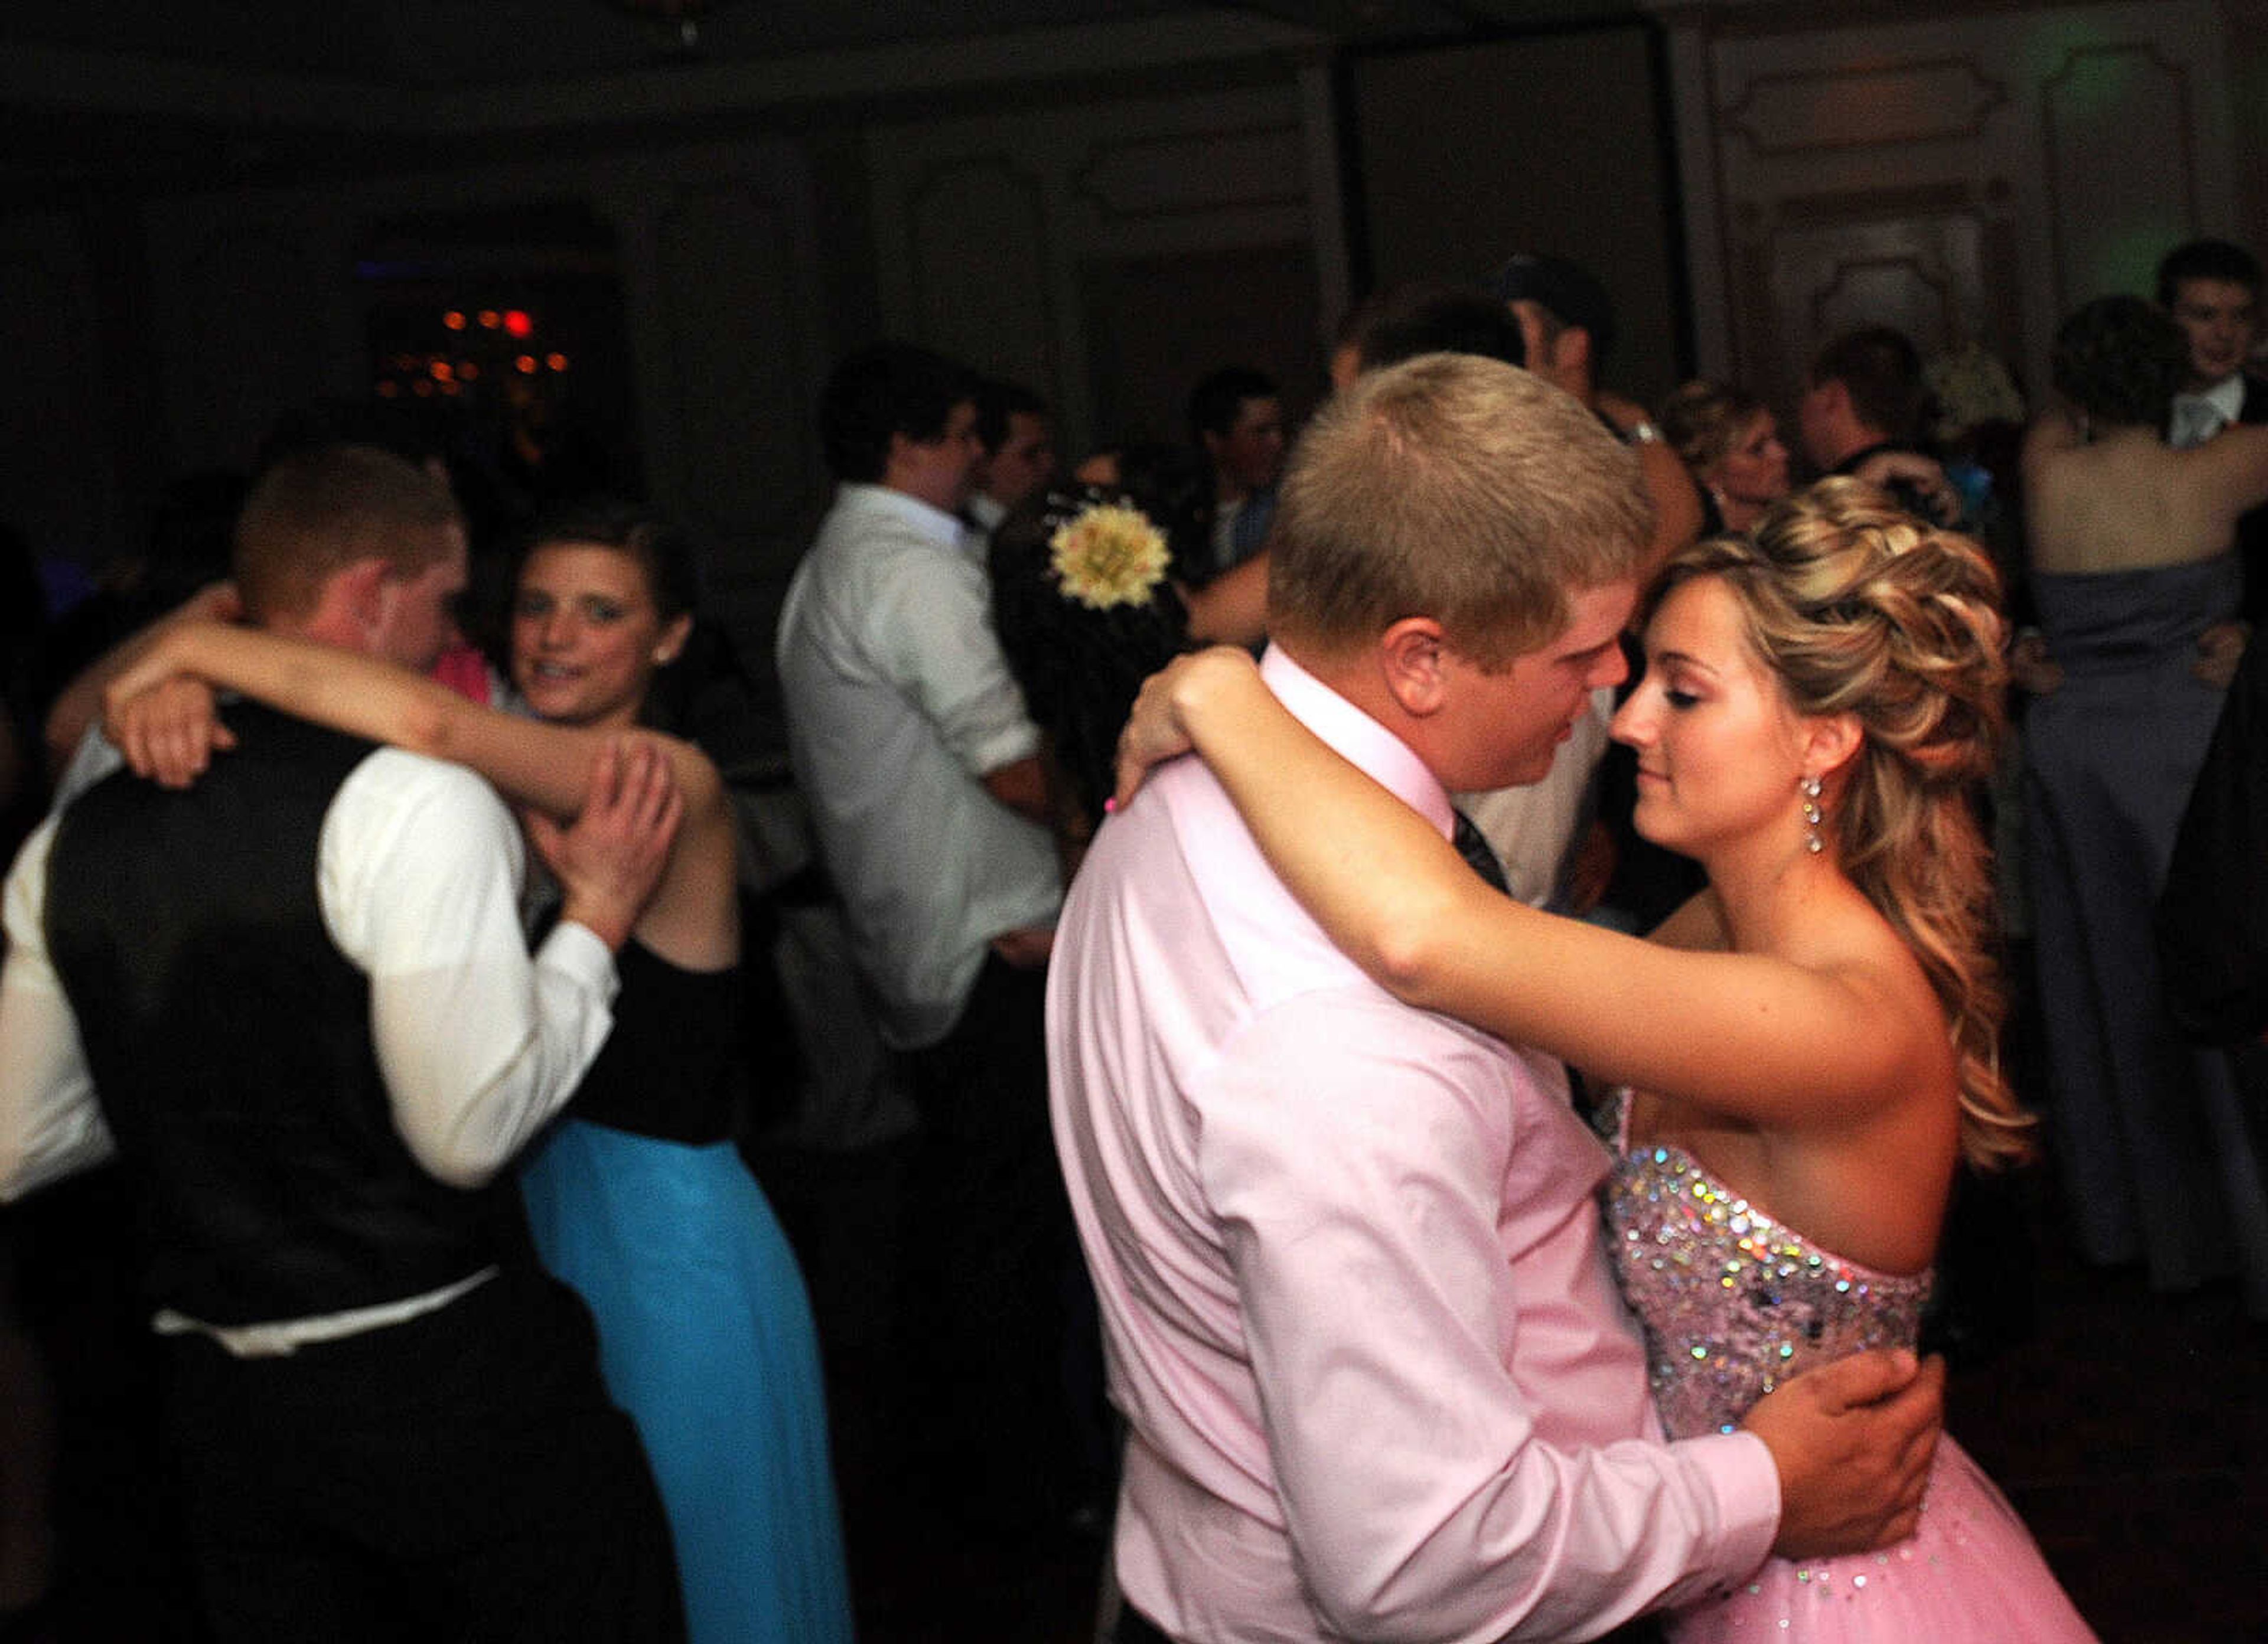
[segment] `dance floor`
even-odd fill
[[[1948,1424],[2008,1493],[2084,1613],[2111,1644],[2218,1644],[2268,1640],[2268,1331],[2246,1321],[2227,1288],[2176,1298],[2149,1295],[2137,1274],[2087,1272],[2069,1254],[2043,1175],[2035,1172],[1953,1234],[1964,1244],[1971,1325],[1958,1337]],[[878,1244],[902,1162],[886,1153],[827,1163],[759,1161],[785,1220],[810,1246],[807,1259],[828,1346],[838,1452],[862,1640],[868,1644],[1079,1644],[1093,1637],[1102,1541],[1094,1526],[1065,1523],[1012,1543],[972,1532],[930,1494],[910,1492],[876,1411],[887,1408],[892,1359],[872,1305],[885,1258]],[[65,1583],[52,1624],[8,1644],[199,1644],[184,1574],[172,1551],[163,1463],[146,1430],[151,1387],[115,1305],[70,1310],[59,1343],[70,1455],[64,1479]]]

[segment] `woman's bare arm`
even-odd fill
[[[1338,756],[1280,707],[1246,657],[1215,650],[1181,661],[1145,689],[1128,739],[1133,759],[1173,751],[1177,736],[1207,760],[1291,890],[1364,971],[1406,1002],[1454,1016],[1513,1042],[1536,1046],[1609,1079],[1671,1094],[1715,1113],[1761,1122],[1806,1120],[1870,1108],[1909,1088],[1942,1024],[1916,1022],[1905,977],[1862,963],[1815,970],[1770,956],[1661,946],[1531,909],[1487,889],[1431,824]],[[1854,1020],[1882,1024],[1880,1032],[1851,1033]],[[1703,935],[1699,914],[1674,934]]]
[[[114,736],[136,769],[148,772],[167,757],[179,759],[182,733],[178,719],[161,723],[170,690],[184,677],[239,693],[289,714],[376,741],[468,766],[518,804],[562,821],[575,817],[587,802],[595,761],[623,732],[549,723],[481,706],[436,682],[377,658],[264,631],[210,623],[183,623],[164,632],[111,682],[105,698]],[[650,743],[667,759],[683,802],[684,817],[663,883],[637,928],[641,940],[674,962],[690,968],[718,969],[738,955],[733,834],[721,779],[709,759],[689,743],[639,730],[630,737]]]
[[[233,583],[223,582],[207,585],[167,615],[113,648],[76,676],[53,702],[42,730],[49,779],[60,774],[72,758],[88,727],[103,718],[107,687],[118,675],[142,657],[169,630],[186,624],[232,620],[241,610]]]

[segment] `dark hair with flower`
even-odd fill
[[[1054,488],[1026,499],[993,532],[990,553],[995,627],[1033,719],[1044,733],[1066,796],[1091,828],[1112,788],[1116,745],[1142,681],[1187,645],[1189,619],[1167,569],[1192,528],[1165,497],[1133,482],[1123,487]]]

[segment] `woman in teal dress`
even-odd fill
[[[615,1030],[568,1110],[528,1153],[520,1173],[530,1226],[542,1260],[593,1308],[609,1391],[640,1427],[672,1525],[694,1644],[836,1644],[852,1630],[816,1341],[802,1276],[771,1210],[729,1137],[747,1064],[740,1030],[734,826],[717,767],[689,743],[655,737],[670,758],[686,811],[661,885],[621,952]],[[483,707],[386,664],[246,629],[204,623],[169,630],[111,688],[116,704],[172,676],[188,675],[341,730],[471,766],[524,807],[534,833],[579,811],[594,760],[618,738],[655,736],[637,729],[657,673],[677,657],[691,629],[692,561],[682,536],[630,508],[594,507],[541,529],[519,575],[511,625],[512,683],[531,719]]]

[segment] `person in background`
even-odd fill
[[[1525,253],[1509,258],[1491,276],[1491,286],[1522,329],[1526,367],[1576,398],[1637,451],[1654,518],[1648,566],[1656,565],[1701,533],[1703,516],[1699,496],[1686,467],[1661,440],[1660,432],[1641,406],[1603,387],[1601,378],[1617,337],[1615,311],[1604,284],[1588,269],[1558,256]]]
[[[2163,435],[2189,352],[2178,326],[2142,298],[2113,296],[2086,304],[2058,328],[2052,360],[2058,402],[2038,415],[2022,455],[2033,599],[2060,679],[2027,710],[2025,808],[2036,971],[2057,1158],[2080,1254],[2099,1266],[2142,1261],[2153,1288],[2178,1293],[2235,1271],[2249,1312],[2268,1317],[2268,1193],[2226,1055],[2184,1047],[2169,1016],[2155,959],[2152,921],[2178,826],[2228,693],[2198,668],[2198,636],[2237,609],[2242,570],[2229,545],[2236,518],[2268,500],[2268,426],[2235,424],[2202,444],[2176,451]]]
[[[883,342],[843,359],[821,395],[821,444],[839,482],[833,505],[789,588],[776,640],[791,752],[828,870],[841,894],[861,974],[878,1001],[884,1041],[904,1053],[920,1127],[909,1171],[901,1310],[909,1483],[936,1495],[942,1523],[997,1536],[1060,1523],[1082,1494],[1074,1401],[1059,1370],[1071,1329],[1072,1237],[1048,1136],[1042,1020],[1045,968],[1061,894],[1040,742],[992,627],[989,582],[958,517],[977,455],[976,383],[965,370],[924,349]]]
[[[1211,466],[1215,488],[1210,576],[1225,573],[1256,554],[1265,542],[1275,508],[1275,488],[1282,470],[1287,440],[1280,392],[1273,379],[1250,367],[1232,364],[1207,375],[1190,393],[1188,415],[1192,443]]]
[[[1051,420],[1047,405],[1036,393],[1013,384],[988,380],[978,385],[976,429],[981,451],[971,471],[966,512],[976,531],[988,536],[1013,507],[1052,480],[1058,466]]]
[[[2203,443],[2229,426],[2268,423],[2268,383],[2252,371],[2252,360],[2261,339],[2262,269],[2257,259],[2242,247],[2225,240],[2202,239],[2178,246],[2161,261],[2156,273],[2156,300],[2182,328],[2188,344],[2188,366],[2168,422],[2168,443],[2181,450]],[[2235,546],[2245,571],[2245,592],[2239,614],[2256,626],[2268,612],[2268,510],[2253,510],[2238,520]]]
[[[1680,386],[1662,403],[1658,417],[1664,438],[1685,463],[1706,499],[1708,515],[1702,535],[1749,532],[1769,508],[1785,497],[1789,491],[1789,456],[1772,412],[1754,393],[1730,385],[1697,378]]]

